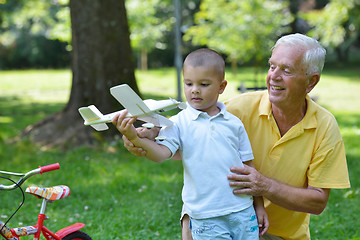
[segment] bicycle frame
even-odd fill
[[[42,203],[38,217],[37,224],[32,226],[21,227],[12,229],[7,226],[0,220],[0,235],[9,240],[20,240],[20,237],[34,235],[34,240],[39,240],[41,234],[48,240],[60,240],[64,237],[72,233],[77,231],[86,225],[82,223],[76,223],[72,225],[66,227],[54,233],[44,226],[44,220],[49,219],[45,214],[47,204],[53,201],[43,198],[42,199]],[[21,174],[8,172],[0,171],[0,173],[5,174],[22,177],[17,183],[9,186],[0,185],[0,189],[5,190],[11,190],[17,188],[30,177],[36,174],[41,174],[45,172],[59,169],[59,164],[54,164],[49,166],[41,167],[38,169],[33,170],[25,174]]]
[[[44,222],[47,218],[45,214],[46,206],[49,201],[43,198],[43,202],[38,217],[37,225],[22,227],[11,229],[4,225],[4,223],[0,221],[0,230],[4,226],[3,230],[0,232],[3,237],[8,240],[20,240],[20,237],[25,236],[34,235],[34,240],[40,239],[41,232],[46,240],[60,240],[64,237],[70,233],[74,232],[84,227],[86,225],[82,223],[76,223],[70,226],[64,228],[55,233],[54,233],[44,226]]]

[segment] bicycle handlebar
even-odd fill
[[[47,172],[56,170],[60,169],[60,167],[59,163],[54,163],[56,164],[53,164],[41,167],[40,165],[39,169],[40,167],[40,174]]]
[[[57,163],[53,164],[40,167],[36,169],[34,169],[26,173],[16,173],[10,172],[0,171],[0,174],[3,174],[15,176],[21,176],[21,177],[16,184],[8,185],[6,185],[0,184],[0,190],[12,190],[20,186],[29,178],[37,174],[40,174],[51,171],[58,170],[60,167],[59,163]]]

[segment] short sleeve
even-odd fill
[[[340,132],[336,122],[334,122],[329,124],[329,126],[326,131],[322,138],[318,140],[317,149],[314,149],[314,153],[309,166],[308,173],[308,184],[313,187],[326,188],[346,188],[350,187],[348,171],[344,144],[340,134]]]
[[[166,146],[170,150],[172,154],[171,157],[173,157],[175,153],[176,153],[180,146],[180,137],[179,130],[176,124],[174,124],[174,125],[161,128],[161,129],[158,136],[160,137],[164,137],[165,139],[160,141],[160,140],[155,141],[159,144]]]
[[[253,153],[252,151],[251,144],[246,131],[241,121],[239,120],[241,124],[239,126],[238,136],[239,140],[239,150],[238,152],[242,162],[248,161],[254,159]]]

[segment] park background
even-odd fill
[[[0,0],[0,154],[1,170],[23,172],[45,164],[60,162],[62,170],[31,178],[26,185],[48,186],[65,184],[71,187],[72,193],[69,198],[54,203],[49,208],[48,227],[55,230],[77,221],[87,223],[85,230],[95,239],[180,239],[180,229],[178,220],[181,206],[182,168],[180,161],[169,161],[159,164],[132,156],[123,148],[120,136],[113,131],[98,133],[83,125],[76,108],[93,104],[105,113],[120,109],[120,105],[110,98],[109,87],[128,82],[143,98],[164,99],[168,97],[184,98],[178,90],[179,72],[182,59],[192,50],[206,46],[221,52],[227,61],[226,79],[230,82],[221,100],[228,99],[240,93],[237,87],[264,87],[270,49],[278,37],[286,33],[301,32],[319,39],[327,49],[328,55],[321,81],[311,94],[319,104],[330,110],[337,119],[345,144],[352,188],[332,191],[327,208],[322,214],[311,218],[311,233],[313,239],[360,239],[360,223],[356,220],[360,209],[359,159],[360,127],[360,53],[359,49],[360,5],[359,0],[285,1],[251,0],[247,1],[151,0],[146,1],[130,0],[73,0]],[[10,226],[34,224],[38,210],[38,200],[27,195],[25,205],[11,221]],[[0,217],[5,221],[17,207],[21,196],[20,191],[0,192]]]

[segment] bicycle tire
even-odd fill
[[[92,240],[92,239],[89,235],[82,231],[76,231],[68,235],[61,239],[64,240]]]

